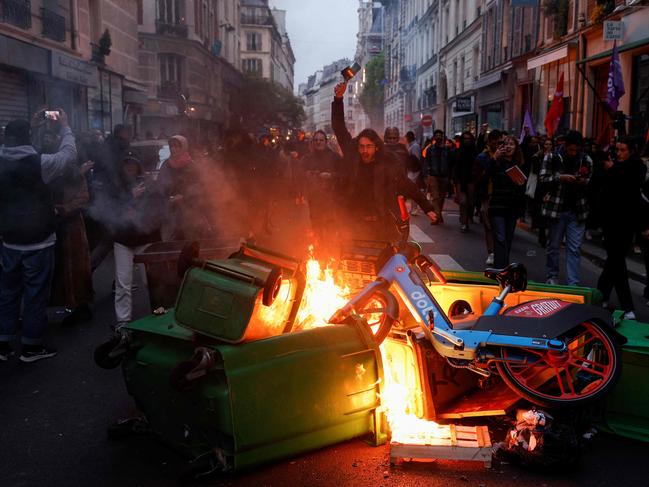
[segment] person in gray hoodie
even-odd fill
[[[55,356],[57,351],[43,346],[43,336],[48,322],[46,312],[54,266],[54,257],[56,237],[55,210],[47,184],[63,174],[67,166],[75,161],[77,157],[75,139],[69,126],[66,113],[59,109],[58,114],[61,142],[57,153],[39,155],[32,145],[30,124],[23,120],[14,120],[5,126],[5,144],[0,150],[0,232],[3,242],[0,248],[2,263],[2,273],[0,277],[0,361],[6,361],[14,354],[11,344],[20,318],[21,300],[25,303],[22,318],[22,350],[20,361],[31,362]],[[34,120],[45,120],[44,113],[35,115]]]

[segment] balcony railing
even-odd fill
[[[258,25],[262,26],[267,25],[272,25],[272,19],[270,16],[260,17],[262,16],[241,15],[241,24],[254,25]]]
[[[64,42],[66,38],[66,34],[65,17],[42,7],[41,11],[42,13],[42,35],[47,38],[60,42]]]
[[[0,0],[0,6],[2,9],[2,14],[0,18],[3,22],[8,23],[23,29],[27,29],[31,28],[31,4],[30,0]]]
[[[157,34],[162,35],[167,35],[181,37],[188,37],[188,29],[187,25],[178,23],[173,24],[167,23],[161,20],[156,20],[156,30]]]
[[[174,99],[174,100],[178,98],[181,92],[180,84],[177,82],[163,82],[158,88],[158,98],[167,99]]]

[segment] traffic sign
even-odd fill
[[[433,119],[431,115],[424,115],[421,120],[421,125],[425,127],[429,127],[432,126],[433,122]]]

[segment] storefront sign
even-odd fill
[[[454,112],[458,113],[465,112],[473,112],[472,103],[472,97],[458,97],[455,101],[455,107]]]
[[[604,41],[622,40],[623,36],[622,21],[603,21],[603,35]]]
[[[43,74],[48,74],[47,65],[47,50],[0,34],[0,64],[4,64]]]
[[[74,83],[89,86],[96,86],[98,83],[98,75],[96,67],[84,61],[67,56],[53,51],[51,57],[52,76]]]

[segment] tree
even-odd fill
[[[385,67],[384,54],[381,53],[370,60],[365,69],[365,82],[359,97],[359,101],[370,120],[371,126],[377,128],[383,126],[384,96],[384,89],[383,85],[385,78]]]
[[[305,119],[305,115],[302,101],[291,92],[285,88],[260,77],[245,76],[243,80],[241,95],[241,111],[242,125],[249,130],[256,131],[261,128],[274,126],[282,128],[291,128],[300,127]]]

